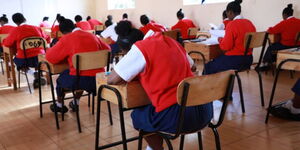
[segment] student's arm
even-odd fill
[[[53,47],[48,49],[46,53],[46,57],[47,61],[48,61],[53,64],[57,64],[64,60],[68,57],[70,49],[66,48],[65,45],[66,43],[67,45],[67,40],[66,42],[65,38],[61,38],[59,42],[56,43]]]
[[[114,85],[121,84],[125,82],[128,82],[135,78],[137,75],[143,71],[145,66],[146,66],[146,61],[141,51],[134,45],[133,45],[131,49],[120,61],[115,67],[114,70],[108,77],[108,84],[112,84]]]
[[[233,28],[235,28],[229,25],[226,29],[224,38],[222,38],[218,39],[220,43],[220,46],[221,50],[228,51],[232,49],[234,45],[234,33]]]
[[[284,29],[284,22],[283,21],[279,23],[273,27],[270,27],[267,32],[271,34],[275,34],[282,33]]]
[[[181,27],[181,25],[179,21],[178,23],[176,23],[173,27],[172,25],[171,30],[180,29]]]

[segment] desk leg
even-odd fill
[[[8,54],[4,52],[3,55],[4,53],[4,60],[6,68],[6,73],[8,86],[11,86],[10,69],[12,68],[9,67],[9,63],[10,59],[9,61],[9,55]]]
[[[13,59],[13,56],[11,55],[9,55],[11,66],[11,70],[12,78],[13,86],[14,90],[17,90],[17,85],[16,78],[15,67]]]

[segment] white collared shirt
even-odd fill
[[[240,19],[244,19],[241,15],[237,15],[233,20]]]

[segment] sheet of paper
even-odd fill
[[[209,31],[212,37],[224,37],[225,33],[225,30],[211,30]]]
[[[212,23],[209,23],[209,26],[214,29],[218,29],[218,26]]]

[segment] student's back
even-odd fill
[[[144,35],[150,30],[151,30],[155,32],[162,32],[166,31],[166,28],[163,26],[159,24],[153,22],[149,22],[148,24],[140,28],[140,29],[144,34]]]
[[[99,21],[95,19],[89,19],[88,21],[91,27],[91,29],[95,29],[95,26],[97,25],[101,25],[104,24]]]
[[[183,20],[179,20],[176,25],[173,26],[172,29],[173,30],[179,29],[181,33],[183,39],[194,38],[196,37],[192,36],[188,36],[188,30],[189,28],[193,28],[196,27],[193,22],[192,20],[188,19],[181,19]]]
[[[77,27],[83,30],[92,30],[90,23],[86,21],[81,21],[76,23],[76,27]]]
[[[16,26],[7,25],[3,25],[5,26],[0,27],[0,34],[7,34],[11,32],[15,27]]]

